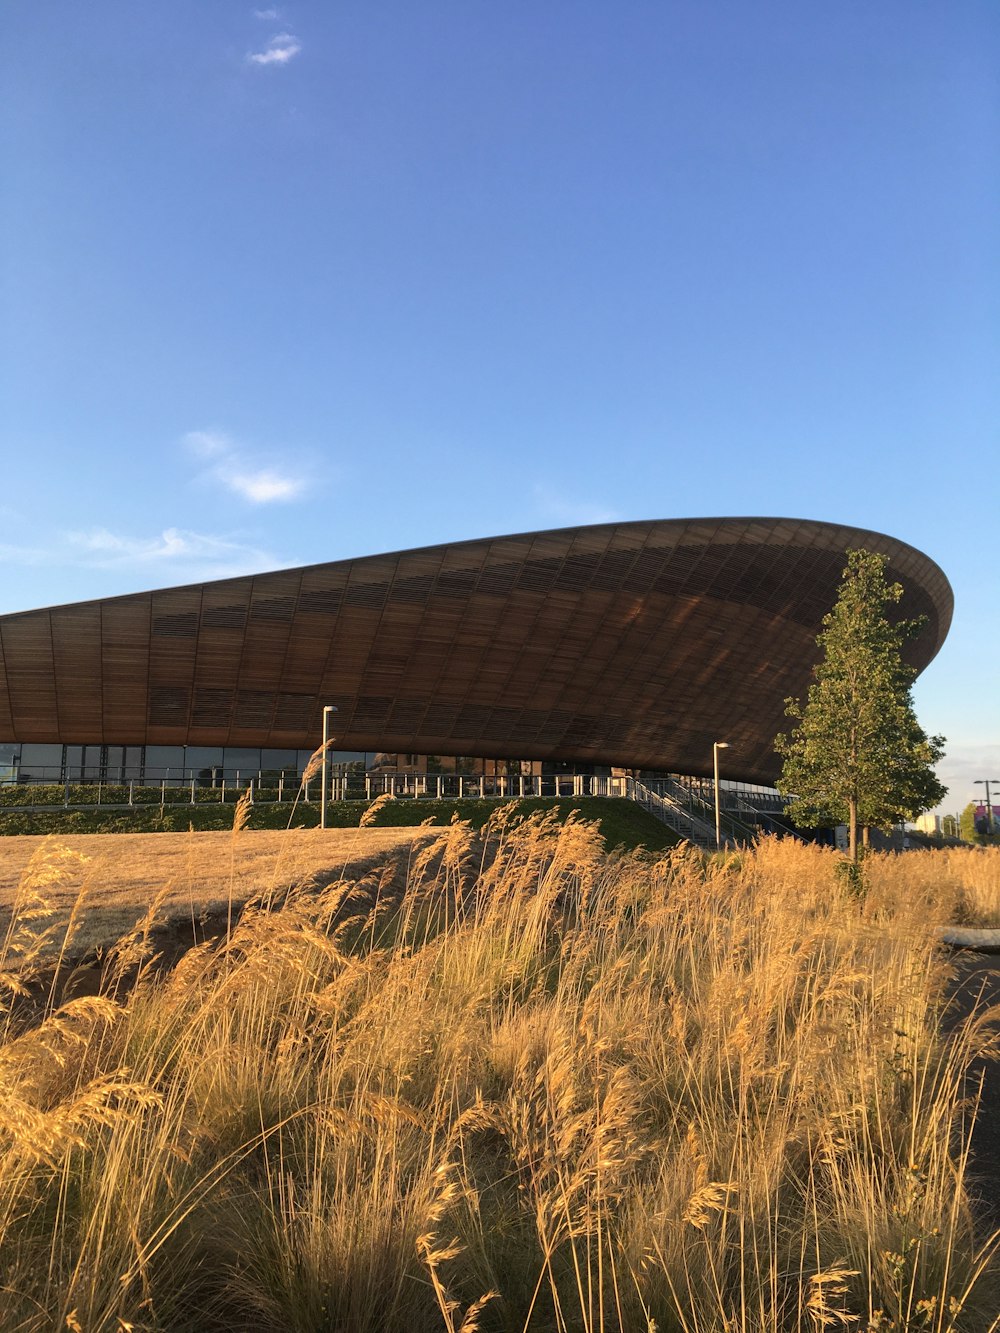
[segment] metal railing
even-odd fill
[[[746,814],[750,822],[756,825],[759,832],[776,834],[780,836],[789,836],[800,841],[807,841],[792,827],[788,817],[784,813],[788,801],[780,796],[776,802],[768,801],[765,808],[761,808],[756,802],[737,795],[735,803],[737,809]]]
[[[689,816],[692,820],[709,827],[711,831],[711,844],[715,845],[715,810],[714,801],[708,801],[694,785],[671,779],[661,780],[664,795],[671,797]],[[755,840],[761,829],[740,819],[733,812],[734,794],[725,789],[721,795],[719,818],[721,840],[724,845],[747,845]]]
[[[680,837],[704,848],[715,846],[715,828],[690,811],[673,796],[663,791],[655,791],[638,780],[629,778],[626,795],[666,825]]]
[[[309,804],[320,799],[320,781],[315,779],[302,786],[299,772],[241,774],[238,769],[234,777],[220,777],[210,780],[196,773],[143,781],[109,782],[98,780],[46,782],[34,777],[28,781],[0,786],[0,810],[127,808],[157,805],[208,805],[236,802],[247,790],[255,803],[289,803],[298,798]],[[583,774],[521,775],[361,773],[330,776],[327,799],[334,801],[369,801],[386,794],[398,799],[493,799],[627,797],[628,778]]]
[[[682,838],[706,849],[716,844],[714,805],[703,798],[696,784],[661,778],[650,784],[629,776],[603,776],[576,773],[536,775],[392,773],[364,772],[329,776],[328,801],[370,801],[386,794],[401,800],[523,799],[600,797],[633,800]],[[33,775],[14,784],[0,784],[0,811],[38,812],[55,809],[80,810],[194,806],[234,803],[247,792],[254,804],[319,803],[321,795],[320,779],[303,785],[298,771],[236,770],[233,776],[206,775],[205,769],[142,781],[110,782],[102,780],[56,781]],[[725,846],[748,845],[763,832],[790,831],[734,793],[724,793],[728,799],[721,813],[722,842]],[[748,819],[737,818],[733,805]]]

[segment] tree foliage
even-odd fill
[[[903,595],[900,585],[885,582],[886,556],[861,550],[849,551],[838,599],[816,641],[824,652],[815,669],[805,705],[794,699],[786,700],[786,713],[799,725],[776,738],[775,749],[784,761],[778,787],[783,793],[794,797],[788,813],[799,826],[849,825],[851,860],[857,860],[857,828],[864,825],[886,829],[937,804],[947,793],[932,769],[943,753],[943,737],[926,735],[916,719],[910,691],[917,672],[902,660],[902,644],[922,627],[923,620],[891,622],[887,611]]]
[[[975,810],[975,803],[970,801],[962,811],[960,817],[960,835],[966,842],[975,842],[979,835],[976,827]]]
[[[961,813],[960,818],[960,835],[966,842],[976,842],[982,844],[992,844],[998,841],[997,821],[995,815],[992,823],[992,832],[987,834],[987,822],[984,816],[977,816],[977,809],[982,808],[979,803],[970,801]]]

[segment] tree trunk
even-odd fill
[[[858,826],[858,812],[857,801],[852,799],[849,803],[849,844],[848,851],[849,859],[852,864],[857,864],[858,858],[858,842],[857,838]]]

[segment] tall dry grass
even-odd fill
[[[7,1330],[465,1330],[868,1330],[978,1331],[998,1327],[1000,1276],[991,1243],[977,1231],[969,1132],[976,1105],[965,1070],[995,1039],[983,1015],[941,1036],[948,962],[935,948],[932,929],[996,883],[997,860],[924,853],[869,860],[866,902],[844,896],[833,852],[772,840],[743,855],[711,859],[684,848],[663,859],[605,855],[594,826],[537,817],[517,825],[502,807],[479,842],[457,821],[414,854],[401,893],[389,867],[319,889],[261,890],[221,941],[192,949],[167,973],[150,956],[155,903],[108,959],[100,995],[58,1002],[72,942],[49,928],[47,895],[78,869],[55,845],[28,866],[0,960],[0,1328]]]

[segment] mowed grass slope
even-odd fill
[[[254,828],[256,814],[278,810],[287,826],[291,807],[242,807],[243,837],[231,837],[235,806],[208,810],[214,824],[225,821],[226,830],[189,828],[184,832],[79,833],[70,829],[57,835],[11,835],[0,841],[0,932],[7,924],[21,878],[32,857],[46,846],[46,837],[59,836],[59,846],[75,854],[80,872],[50,886],[52,925],[63,926],[82,891],[72,952],[75,958],[112,943],[157,899],[157,920],[199,938],[204,918],[210,931],[220,910],[240,909],[256,893],[276,894],[294,885],[329,882],[345,875],[358,876],[390,861],[405,879],[407,860],[435,835],[428,831],[461,820],[478,833],[496,813],[499,803],[489,800],[419,802],[381,798],[376,801],[330,804],[330,828],[321,832],[311,818],[304,828],[297,823],[301,812],[316,813],[299,803],[292,828]],[[518,819],[537,814],[549,815],[560,824],[586,808],[609,851],[619,847],[660,851],[676,843],[675,834],[631,801],[596,798],[584,800],[530,798],[509,803],[507,816]]]
[[[216,802],[168,802],[161,808],[155,800],[138,804],[132,809],[60,809],[25,811],[12,806],[0,811],[0,836],[148,832],[222,831],[231,828],[235,799],[226,804],[218,802],[218,792],[200,792],[199,796],[215,796]],[[674,833],[629,799],[589,798],[525,798],[514,802],[520,815],[555,809],[561,821],[574,811],[584,810],[587,818],[599,821],[608,849],[621,844],[629,850],[641,844],[657,851],[677,843]],[[413,827],[428,821],[436,825],[448,824],[457,816],[479,830],[488,820],[500,802],[489,799],[397,799],[381,805],[377,815],[378,826]],[[319,827],[319,804],[299,800],[293,809],[291,802],[257,801],[248,812],[247,827],[253,830],[282,830],[288,827],[307,829]],[[357,828],[374,802],[358,801],[329,802],[327,828]],[[24,801],[39,790],[30,788],[0,789],[0,795],[10,795]],[[62,788],[48,788],[54,807],[62,803]],[[75,791],[73,799],[88,800],[87,788]],[[144,796],[156,796],[156,789],[146,789]],[[175,790],[171,795],[184,796],[185,792]]]
[[[57,1004],[70,939],[50,930],[50,900],[87,873],[71,853],[50,845],[24,871],[0,960],[0,992],[8,1002],[0,1046],[0,1329],[398,1331],[471,1330],[929,1330],[977,1333],[998,1326],[1000,1276],[991,1243],[977,1230],[967,1135],[976,1104],[964,1071],[993,1041],[990,1023],[975,1019],[943,1037],[940,1022],[950,966],[933,945],[933,927],[972,911],[1000,896],[1000,853],[979,852],[975,869],[932,853],[870,859],[865,902],[843,895],[834,852],[771,840],[740,856],[710,859],[683,847],[663,856],[608,854],[594,824],[537,814],[516,825],[502,807],[480,835],[459,821],[391,854],[392,864],[287,888],[265,858],[256,866],[259,892],[219,942],[192,949],[167,973],[149,955],[157,904],[106,956],[102,993]],[[231,897],[224,854],[213,851],[219,900]],[[229,838],[234,866],[252,833]]]
[[[404,876],[407,856],[434,835],[420,828],[356,828],[350,829],[245,832],[234,838],[231,832],[218,831],[152,834],[68,834],[57,841],[39,836],[14,836],[0,842],[0,931],[7,927],[23,876],[34,858],[50,859],[58,853],[63,869],[47,887],[48,923],[62,929],[76,909],[72,954],[75,958],[98,946],[110,946],[157,902],[156,920],[170,923],[197,922],[263,893],[280,894],[290,887],[363,874],[388,862],[399,867]]]

